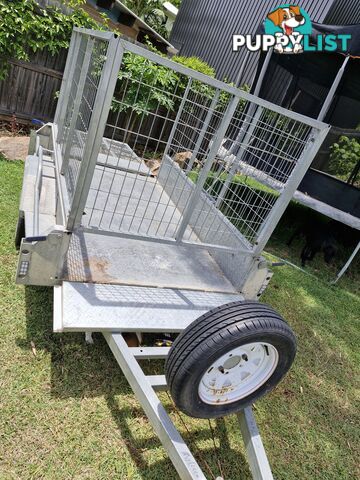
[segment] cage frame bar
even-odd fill
[[[280,194],[277,200],[273,206],[270,213],[265,220],[255,241],[254,254],[259,255],[264,248],[277,225],[280,219],[292,198],[297,188],[311,164],[315,156],[326,137],[331,127],[329,124],[326,129],[319,131],[316,136],[314,130],[311,134],[310,142],[303,151],[301,156],[287,182],[285,187]]]
[[[57,125],[58,131],[56,138],[58,142],[62,134],[68,105],[70,98],[71,82],[69,81],[72,77],[76,66],[74,59],[77,58],[79,52],[81,40],[81,34],[74,32],[73,36],[71,37],[68,54],[69,59],[70,58],[74,60],[70,63],[71,62],[66,62],[65,69],[63,75],[60,91],[55,114],[54,119],[54,123]]]
[[[225,195],[228,188],[232,181],[237,169],[240,162],[245,154],[245,149],[240,149],[233,162],[229,172],[226,180],[223,185],[216,202],[216,206],[220,207]],[[241,144],[243,141],[247,146],[247,143],[250,139],[256,127],[257,127],[258,121],[263,111],[263,107],[258,105],[255,109],[253,118],[251,119],[255,122],[248,123],[246,128],[241,132],[241,138],[237,138],[234,143],[234,145]],[[253,105],[252,103],[250,109]]]
[[[216,136],[213,141],[213,143],[207,155],[207,157],[202,169],[194,190],[185,208],[182,220],[175,235],[176,240],[178,243],[182,241],[185,231],[189,224],[191,217],[194,212],[194,208],[199,199],[202,192],[202,189],[206,181],[214,160],[217,154],[228,127],[239,102],[240,98],[234,95],[229,102],[227,108],[220,125],[216,132]]]
[[[123,50],[115,37],[111,36],[108,46],[107,55],[102,75],[100,80],[92,113],[85,145],[84,157],[82,161],[76,187],[67,222],[67,227],[70,231],[80,226],[82,217],[96,164],[105,128],[106,120],[111,106],[111,102],[115,88],[119,69],[122,62]]]
[[[86,46],[84,56],[81,67],[80,75],[79,76],[76,94],[74,102],[72,114],[68,132],[67,141],[65,148],[65,151],[63,155],[61,173],[65,173],[68,167],[70,158],[70,153],[72,146],[72,141],[75,135],[75,131],[79,113],[84,91],[86,79],[93,49],[95,42],[95,38],[93,37],[84,38],[88,41],[86,41]],[[81,47],[81,41],[80,44]]]
[[[196,143],[187,167],[185,172],[189,172],[192,168],[200,148],[214,112],[217,103],[220,96],[220,90],[216,88],[216,92],[209,107],[200,132]]]

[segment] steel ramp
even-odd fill
[[[63,282],[61,286],[54,286],[54,331],[110,332],[180,332],[192,322],[211,309],[226,303],[244,299],[241,295],[234,293],[221,293],[179,289],[146,287],[123,285],[70,282]]]

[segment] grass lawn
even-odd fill
[[[291,202],[275,230],[266,248],[267,251],[287,260],[301,267],[300,254],[305,242],[304,237],[295,238],[290,248],[287,243],[293,233],[299,225],[312,221],[314,225],[318,221],[324,220],[323,216],[298,203]],[[338,251],[335,257],[330,264],[325,264],[322,252],[317,254],[312,262],[307,262],[305,270],[309,273],[329,284],[332,281],[336,278],[337,274],[349,258],[355,247],[358,240],[354,239],[355,243],[351,246],[345,246],[338,243]],[[342,277],[338,284],[342,288],[360,296],[360,255],[357,255],[351,264],[345,276]],[[352,230],[352,235],[356,235],[356,231]]]
[[[98,479],[173,479],[177,477],[149,423],[101,336],[97,336],[95,346],[86,346],[81,334],[52,334],[52,289],[15,286],[14,280],[17,257],[13,242],[24,163],[0,161],[0,276],[1,292],[0,353],[1,363],[0,386],[0,479],[41,480]],[[360,478],[357,462],[360,457],[359,444],[359,401],[358,391],[360,298],[350,289],[351,277],[332,287],[323,281],[286,265],[276,269],[274,277],[263,299],[283,314],[297,334],[299,347],[295,363],[290,373],[276,390],[256,404],[255,412],[275,478],[279,480],[346,480]],[[236,416],[212,422],[225,479],[238,480],[250,479]],[[191,433],[190,438],[178,418],[165,392],[161,397],[184,437],[197,448],[217,475],[216,458],[208,422],[184,418]]]

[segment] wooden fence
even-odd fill
[[[8,73],[5,79],[0,82],[0,116],[4,119],[8,118],[14,114],[19,122],[24,121],[30,121],[34,118],[39,119],[45,122],[53,120],[57,102],[56,93],[60,90],[61,82],[67,55],[67,50],[65,49],[53,56],[48,52],[42,51],[32,54],[29,62],[17,60],[9,60],[10,67]]]

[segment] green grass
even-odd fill
[[[301,267],[300,254],[305,242],[304,237],[300,237],[294,240],[290,247],[286,243],[299,225],[306,224],[311,221],[315,224],[324,220],[324,217],[316,212],[298,203],[291,202],[279,223],[266,247],[266,251],[285,259]],[[335,257],[329,265],[324,262],[323,254],[318,253],[312,262],[308,262],[304,270],[310,274],[323,281],[329,283],[335,279],[337,274],[346,262],[351,254],[356,244],[357,239],[352,247],[345,247],[339,244],[339,249]],[[339,280],[338,286],[346,289],[356,294],[360,295],[360,255],[356,256],[345,275]]]
[[[87,346],[80,334],[52,334],[52,289],[15,286],[14,280],[17,258],[13,243],[23,166],[21,162],[0,161],[0,261],[1,289],[0,355],[1,361],[0,390],[0,480],[136,479],[176,479],[176,475],[165,453],[103,339],[98,335],[94,346]],[[360,456],[358,441],[359,409],[357,393],[359,362],[359,298],[342,284],[335,288],[302,272],[287,266],[276,269],[274,277],[263,299],[283,314],[297,334],[299,347],[295,363],[290,373],[277,389],[257,403],[255,412],[275,478],[279,480],[346,480],[360,478],[357,462]],[[235,416],[212,422],[226,480],[251,479],[244,455],[244,449]],[[166,394],[161,394],[162,398],[184,437],[197,447],[216,474],[216,462],[208,422],[185,418],[191,432],[190,438],[178,419]]]
[[[241,174],[235,174],[231,181],[233,188],[237,185],[244,185],[260,193],[263,192],[269,193],[276,197],[278,196],[278,192],[252,178],[252,177]],[[228,176],[227,172],[220,173],[216,172],[210,172],[207,177],[207,182],[205,183],[205,187],[212,186],[211,190],[214,191],[221,188]],[[189,173],[189,178],[195,183],[197,182],[200,172],[199,170],[194,170]],[[218,179],[219,183],[216,182]]]

